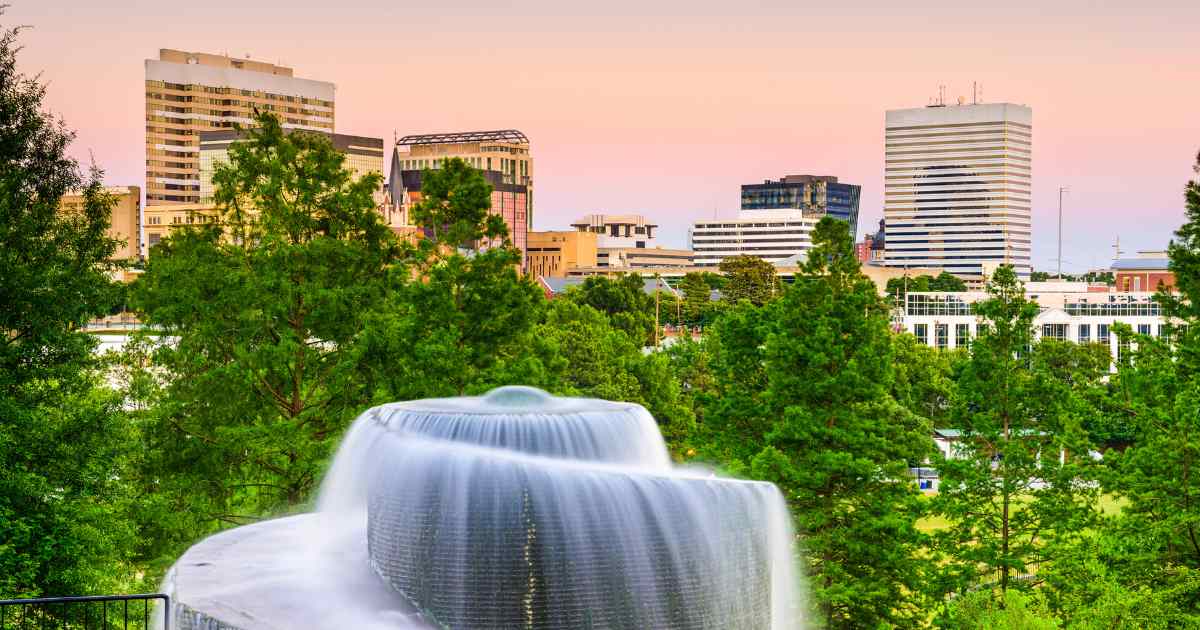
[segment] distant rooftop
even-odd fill
[[[397,145],[408,146],[478,142],[490,141],[501,142],[529,143],[529,138],[519,130],[511,129],[503,130],[458,132],[452,133],[441,133],[417,135],[408,135],[401,138],[396,142]]]
[[[1167,271],[1169,267],[1169,260],[1166,256],[1160,257],[1141,257],[1129,258],[1114,260],[1110,268],[1115,271]]]

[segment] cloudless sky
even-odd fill
[[[27,24],[19,65],[49,83],[48,106],[79,131],[73,154],[86,162],[92,155],[114,185],[144,185],[144,60],[167,48],[245,56],[292,66],[298,76],[337,83],[337,132],[384,137],[390,151],[391,135],[515,127],[530,136],[535,164],[535,229],[559,229],[584,212],[641,212],[662,225],[665,244],[684,246],[687,227],[695,218],[736,215],[740,185],[796,173],[830,174],[863,187],[859,232],[872,231],[882,214],[883,122],[886,109],[922,106],[945,84],[949,101],[971,96],[972,82],[980,83],[984,101],[1027,103],[1034,111],[1034,267],[1053,270],[1056,256],[1058,187],[1071,187],[1065,203],[1064,269],[1107,267],[1118,234],[1124,251],[1163,247],[1183,219],[1182,191],[1200,146],[1200,2],[1193,0],[1009,0],[1005,2],[850,0],[831,2],[680,1],[524,2],[365,0],[305,0],[166,2],[159,0],[12,0],[0,24]]]

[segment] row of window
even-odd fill
[[[315,98],[276,94],[275,93],[242,89],[227,87],[216,87],[193,84],[182,84],[151,80],[146,82],[148,86],[187,92],[197,92],[211,94],[233,94],[270,100],[276,100],[309,104],[333,108],[333,102]]]

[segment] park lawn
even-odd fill
[[[1119,514],[1127,502],[1125,498],[1108,494],[1101,494],[1097,502],[1097,506],[1102,515],[1109,516]],[[945,529],[952,523],[946,518],[939,515],[932,515],[918,520],[916,526],[919,531],[928,534]]]

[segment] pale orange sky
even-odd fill
[[[1057,233],[1057,188],[1068,185],[1064,238],[1064,269],[1107,267],[1118,232],[1124,250],[1163,247],[1183,217],[1182,189],[1200,145],[1200,2],[1180,0],[1132,2],[1010,0],[1004,3],[849,1],[808,6],[798,2],[484,2],[375,0],[234,2],[12,0],[3,24],[29,24],[19,65],[49,82],[48,105],[79,132],[73,151],[84,162],[93,154],[112,185],[144,183],[143,61],[162,47],[223,53],[288,64],[301,76],[337,84],[337,132],[372,136],[513,127],[530,136],[535,163],[535,228],[552,230],[589,211],[642,212],[662,225],[665,242],[683,246],[687,227],[695,218],[735,215],[740,185],[793,173],[832,174],[863,187],[859,232],[873,228],[881,214],[884,110],[925,105],[943,83],[950,98],[970,95],[973,80],[982,84],[984,100],[1027,103],[1034,111],[1034,267],[1053,270]]]

